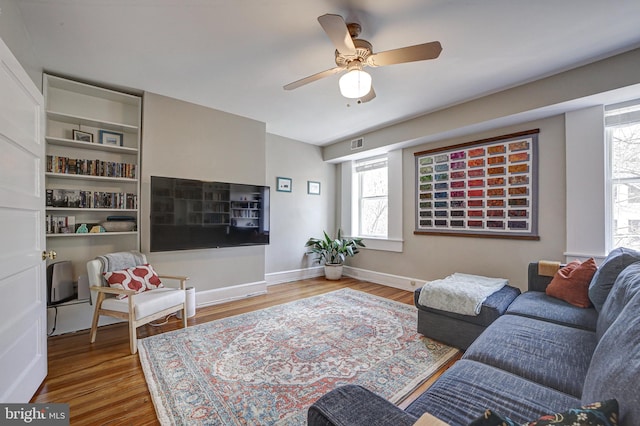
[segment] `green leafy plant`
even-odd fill
[[[344,238],[341,234],[341,230],[338,230],[336,238],[332,238],[323,230],[324,238],[319,239],[315,238],[310,238],[304,246],[311,248],[306,254],[315,254],[319,257],[315,260],[319,263],[330,264],[342,264],[346,258],[353,256],[359,252],[359,247],[366,247],[360,238]]]

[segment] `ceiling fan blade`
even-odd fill
[[[368,94],[367,94],[358,100],[358,104],[364,103],[368,102],[372,100],[376,97],[376,94],[374,89],[373,86],[372,86]]]
[[[441,42],[435,41],[427,43],[395,49],[377,53],[369,56],[366,60],[367,64],[374,67],[417,61],[433,59],[437,58],[440,54],[442,50]]]
[[[318,80],[332,75],[337,73],[343,70],[343,67],[336,67],[331,69],[320,72],[304,78],[288,84],[284,86],[284,90],[292,90],[302,86]]]
[[[340,15],[330,14],[326,14],[318,17],[318,21],[340,54],[349,55],[356,55],[356,49],[344,19]]]

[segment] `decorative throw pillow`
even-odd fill
[[[132,277],[128,270],[122,270],[118,271],[106,272],[102,274],[110,287],[128,290],[132,290],[137,293],[141,293],[147,289],[144,280]],[[126,295],[117,295],[117,299],[123,299],[129,296]]]
[[[559,413],[543,416],[536,420],[522,424],[521,426],[618,426],[618,402],[614,399],[603,401],[586,405],[579,408],[572,409]],[[519,425],[507,417],[501,416],[487,409],[483,415],[468,425],[471,426],[517,426]]]
[[[591,302],[589,298],[589,285],[597,269],[594,259],[590,258],[584,262],[576,261],[571,262],[556,272],[551,282],[546,289],[546,294],[553,297],[563,300],[573,305],[583,308],[587,308],[591,306]]]
[[[501,416],[495,413],[491,410],[487,409],[482,415],[469,424],[469,426],[519,426],[517,423],[513,422],[510,418]]]
[[[161,281],[153,268],[150,264],[144,264],[132,268],[126,269],[134,279],[142,281],[147,290],[151,290],[164,287]]]

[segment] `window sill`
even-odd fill
[[[370,238],[363,237],[363,243],[367,246],[362,249],[367,251],[367,249],[374,250],[386,251],[395,252],[403,252],[403,240],[399,239]]]

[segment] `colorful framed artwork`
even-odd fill
[[[537,219],[538,199],[537,176],[537,145],[539,129],[526,131],[492,138],[414,153],[416,168],[416,214],[414,234],[436,234],[539,240]]]
[[[118,146],[123,146],[123,134],[121,133],[104,130],[99,130],[98,137],[98,142],[105,145]]]
[[[320,195],[320,193],[321,187],[320,182],[314,181],[307,181],[307,193],[311,195]]]
[[[281,177],[277,177],[276,180],[276,190],[280,192],[292,192],[292,180],[291,178]]]

